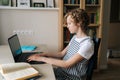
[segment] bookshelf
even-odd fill
[[[102,21],[103,9],[102,11],[103,7],[103,0],[61,0],[59,1],[60,5],[59,4],[60,10],[59,15],[62,16],[63,16],[63,17],[60,17],[60,22],[59,26],[61,27],[61,49],[65,48],[67,44],[68,44],[70,40],[73,35],[74,34],[70,34],[66,26],[63,26],[63,20],[64,15],[69,11],[73,9],[78,8],[85,9],[87,12],[90,18],[89,30],[89,34],[91,37],[96,36],[94,37],[102,38],[101,33],[102,29],[101,31],[102,27]],[[98,64],[99,66],[99,61]],[[99,54],[98,55],[99,57]]]

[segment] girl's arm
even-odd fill
[[[51,57],[58,58],[62,58],[66,53],[68,46],[62,51],[57,53],[45,53],[37,54],[38,56],[42,56]]]
[[[73,66],[74,65],[83,59],[83,57],[78,53],[77,52],[74,56],[69,59],[65,61],[66,60],[62,60],[51,58],[43,57],[37,56],[31,57],[30,56],[29,61],[33,61],[31,60],[36,61],[41,61],[45,62],[49,64],[55,65],[55,66],[67,68]]]
[[[57,66],[66,68],[70,67],[74,65],[83,59],[85,59],[81,56],[79,55],[81,54],[76,53],[74,56],[69,59],[65,61],[66,60],[60,60],[51,58],[41,57],[41,61],[51,64]]]
[[[74,65],[83,59],[85,59],[78,53],[77,53],[69,59],[65,61],[65,60],[56,59],[54,58],[49,58],[52,57],[59,57],[59,58],[64,56],[67,50],[67,46],[62,52],[54,54],[48,54],[44,53],[40,55],[44,55],[44,56],[40,56],[36,55],[38,56],[33,55],[28,58],[28,61],[40,61],[45,62],[49,64],[55,65],[55,66],[67,68],[70,67]],[[49,56],[47,57],[43,57],[45,56]]]

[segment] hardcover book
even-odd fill
[[[24,62],[20,63],[14,63],[0,64],[0,72],[5,80],[25,80],[36,76],[40,75],[38,71],[29,64],[27,63],[22,63]]]

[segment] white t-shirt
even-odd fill
[[[83,57],[87,59],[87,60],[90,59],[91,55],[92,56],[94,52],[94,45],[92,40],[89,36],[82,38],[78,38],[75,36],[74,36],[76,41],[80,43],[80,47],[77,53],[78,53]]]

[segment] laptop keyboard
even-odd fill
[[[17,57],[19,58],[16,58],[16,61],[19,62],[26,62],[32,64],[43,64],[45,62],[37,61],[32,61],[28,62],[27,59],[30,55],[34,54],[36,53],[22,53],[22,54]]]

